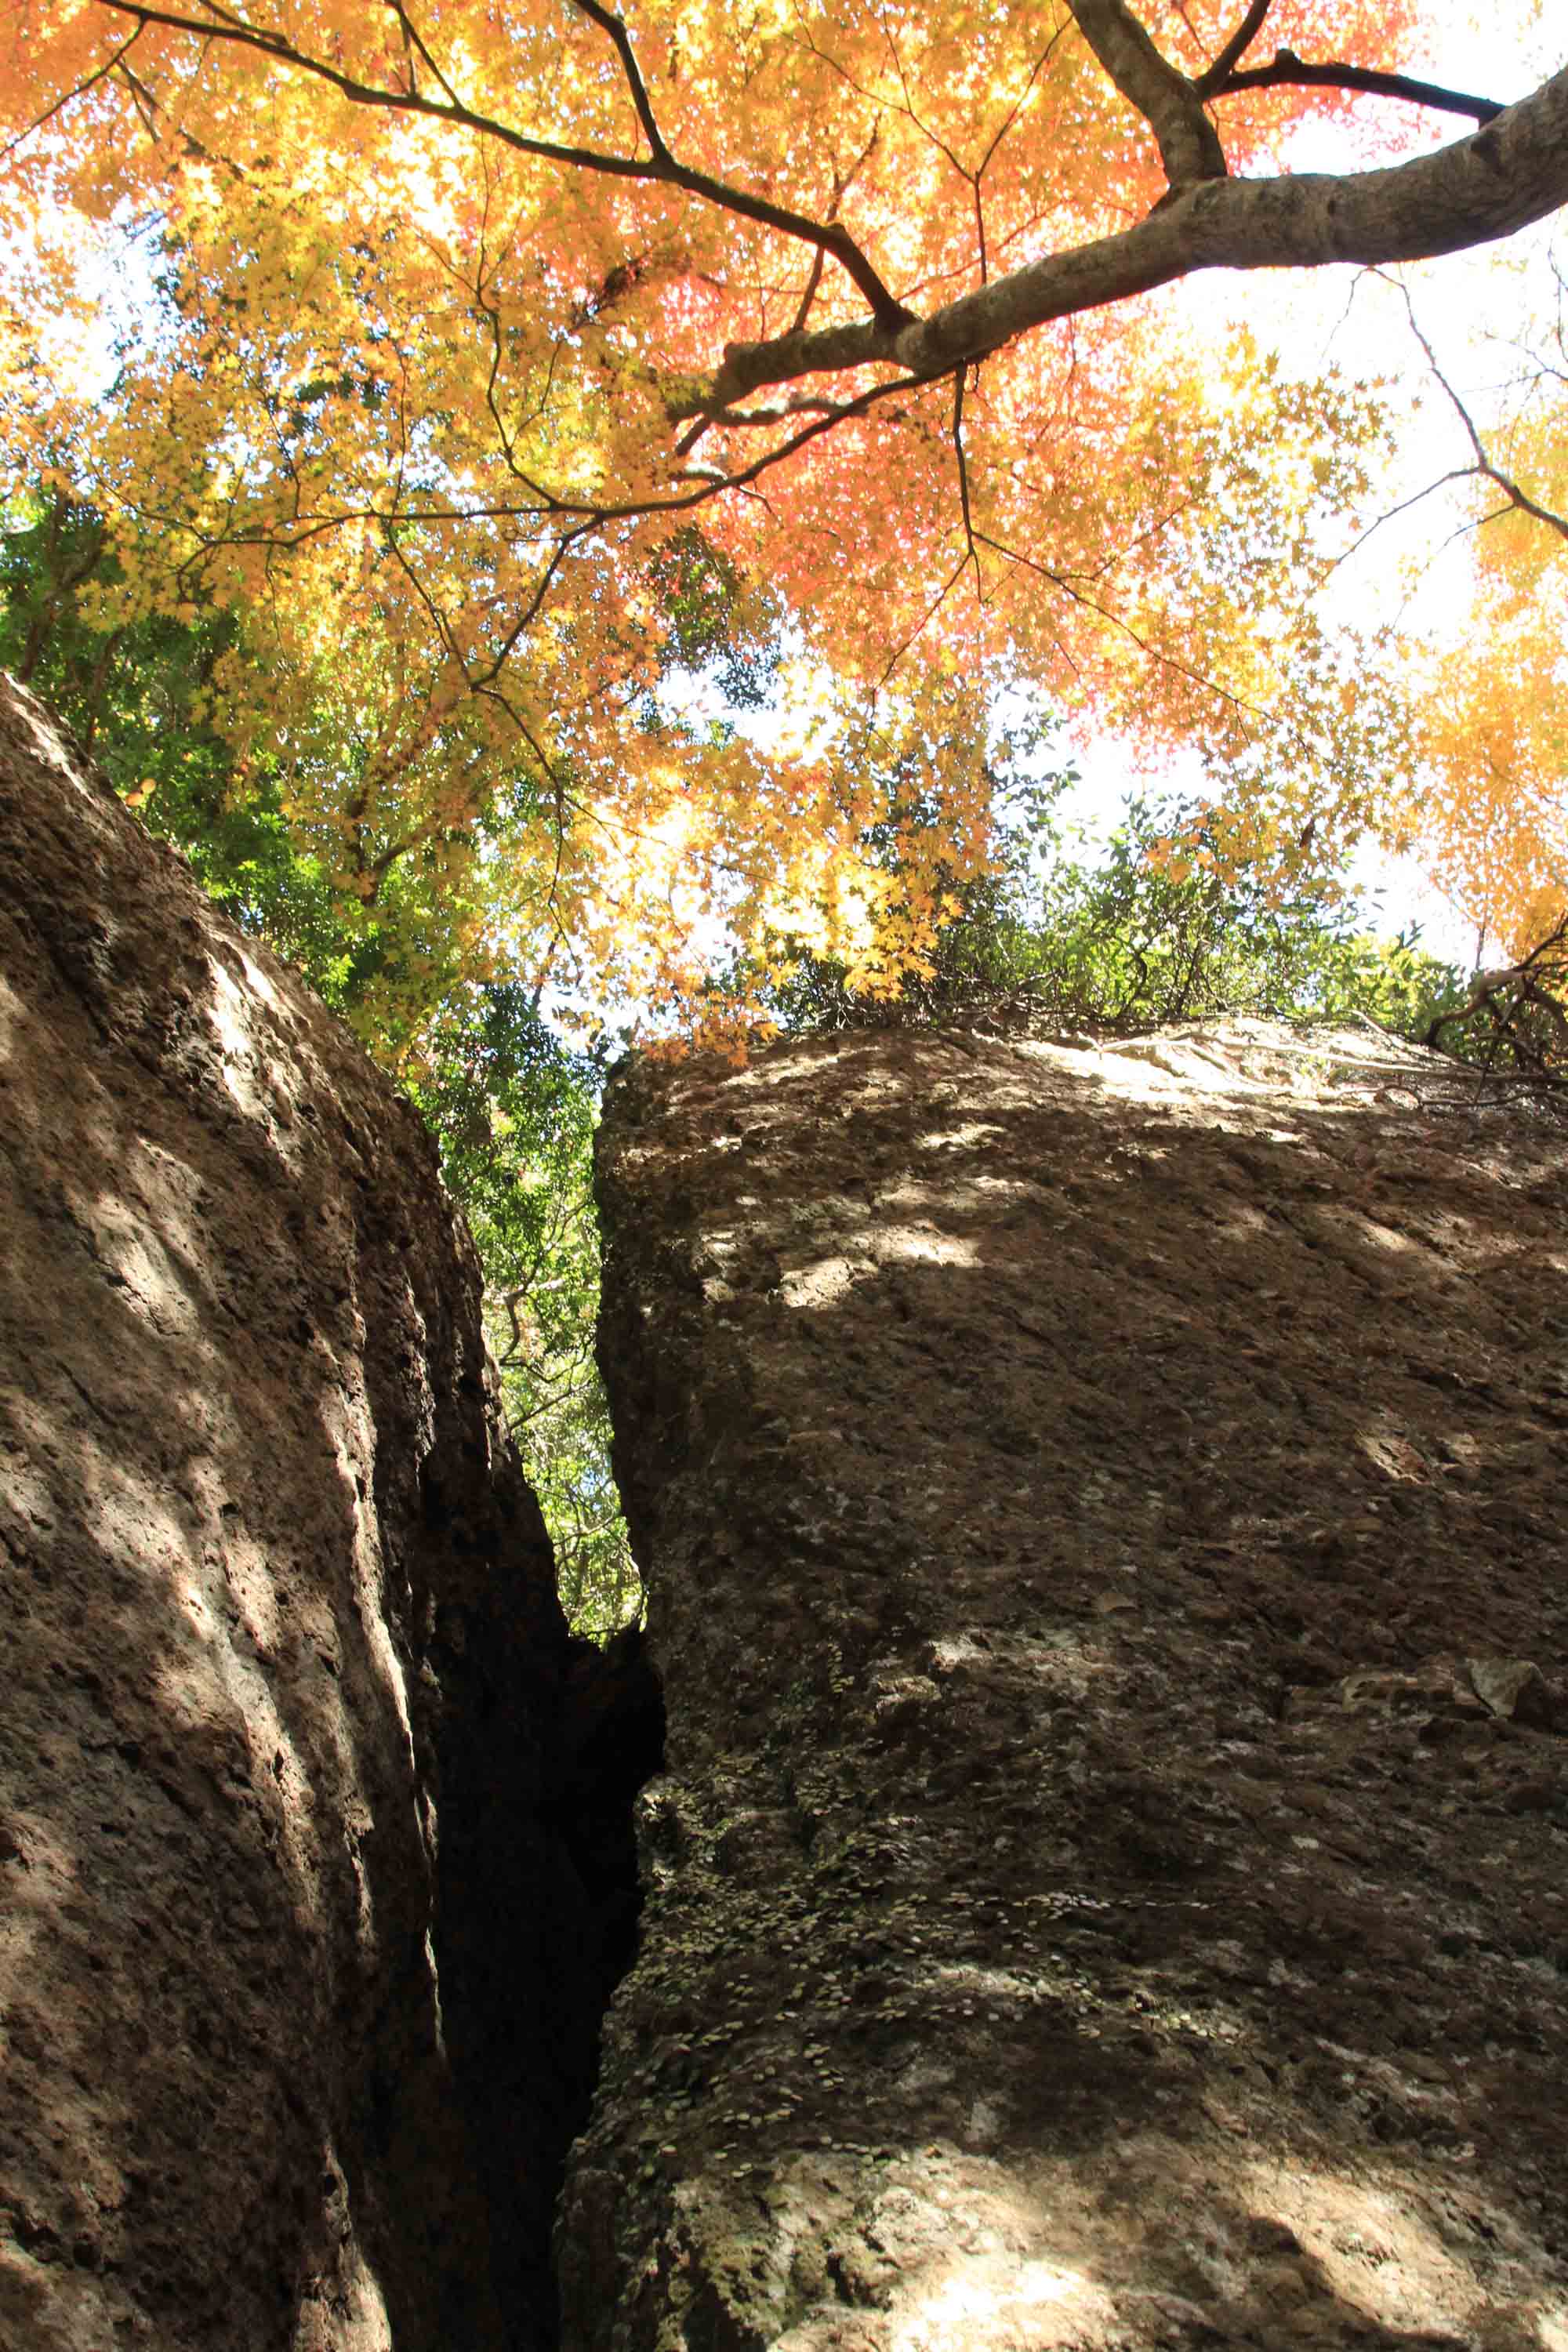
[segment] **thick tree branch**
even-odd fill
[[[1256,180],[1215,179],[1179,192],[1128,231],[1033,262],[945,305],[927,320],[890,332],[870,320],[754,343],[732,343],[705,395],[676,409],[677,415],[720,413],[764,386],[879,362],[895,364],[919,379],[937,378],[1053,320],[1127,299],[1200,270],[1389,263],[1432,257],[1509,235],[1568,203],[1568,73],[1566,68],[1483,129],[1436,152],[1393,167],[1345,175],[1301,174]]]
[[[1217,73],[1217,66],[1196,85],[1209,99],[1241,91],[1283,86],[1338,88],[1392,98],[1427,108],[1468,116],[1484,126],[1505,110],[1500,103],[1398,74],[1335,62],[1309,63],[1286,47],[1279,49],[1271,66]]]
[[[820,222],[679,163],[663,138],[625,25],[602,0],[572,0],[614,43],[649,155],[621,155],[534,137],[444,92],[385,89],[239,16],[222,0],[192,0],[192,14],[136,0],[100,0],[139,28],[150,24],[245,47],[326,82],[356,105],[437,119],[568,170],[675,185],[719,208],[800,240],[837,261],[868,301],[869,318],[814,331],[802,320],[785,335],[731,346],[710,384],[670,404],[671,419],[739,423],[734,407],[763,388],[882,363],[921,382],[946,376],[1047,321],[1127,299],[1204,268],[1313,268],[1334,262],[1378,264],[1429,257],[1508,235],[1568,203],[1568,69],[1454,145],[1388,170],[1342,175],[1289,175],[1254,181],[1230,178],[1201,94],[1226,57],[1240,55],[1263,18],[1262,0],[1253,0],[1238,30],[1200,83],[1187,79],[1163,57],[1124,0],[1068,0],[1076,22],[1119,89],[1152,124],[1173,184],[1169,196],[1131,230],[1026,264],[918,320],[894,295],[840,222]],[[1259,78],[1309,77],[1487,115],[1491,102],[1349,67],[1306,68],[1284,51],[1272,68],[1226,73],[1226,90],[1259,86]],[[434,76],[440,70],[399,0],[395,17]]]
[[[1154,133],[1166,175],[1173,190],[1195,182],[1225,177],[1226,165],[1216,131],[1207,118],[1194,85],[1165,58],[1124,0],[1068,0],[1088,45],[1121,95],[1144,117]]]

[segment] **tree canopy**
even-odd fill
[[[1387,425],[1375,393],[1331,371],[1307,378],[1238,331],[1218,347],[1183,287],[1205,271],[1409,262],[1510,235],[1568,201],[1568,70],[1527,94],[1457,91],[1413,71],[1435,13],[1409,0],[1029,0],[1029,5],[756,0],[402,0],[352,11],[324,0],[12,0],[4,57],[13,234],[0,425],[14,479],[86,497],[103,524],[92,617],[106,629],[245,611],[212,656],[204,705],[243,764],[266,748],[282,808],[337,883],[374,912],[415,873],[474,980],[540,982],[575,968],[643,1003],[692,1003],[724,938],[766,985],[770,940],[805,940],[873,996],[931,965],[939,928],[989,854],[996,692],[1017,680],[1161,749],[1195,747],[1233,803],[1209,835],[1222,863],[1267,848],[1298,869],[1372,819],[1406,827],[1415,773],[1463,880],[1520,949],[1561,910],[1557,650],[1547,628],[1500,686],[1487,663],[1563,558],[1553,394],[1501,463],[1478,435],[1477,494],[1513,486],[1481,578],[1486,633],[1433,724],[1325,600],[1340,519],[1366,509]],[[81,263],[80,222],[111,223],[141,278],[106,387],[81,371],[106,281]],[[671,716],[671,677],[713,663],[787,685],[765,727]],[[1333,175],[1289,168],[1307,121],[1333,123],[1362,165]]]

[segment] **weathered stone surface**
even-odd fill
[[[0,1659],[0,2343],[17,2351],[471,2352],[549,2340],[548,2227],[560,2148],[582,2111],[602,1959],[552,1719],[562,1674],[583,1675],[561,1624],[542,1525],[503,1437],[480,1334],[478,1271],[416,1118],[292,974],[209,909],[184,871],[70,761],[36,702],[0,687],[0,1547],[5,1632]]]
[[[576,2150],[561,2236],[570,2352],[1033,2352],[1044,2347],[1437,2345],[1538,2352],[1568,2348],[1568,1748],[1562,1705],[1568,1665],[1568,1154],[1561,1130],[1420,1109],[1418,1069],[1373,1035],[1306,1044],[1247,1027],[1104,1052],[900,1034],[777,1047],[743,1072],[635,1069],[615,1093],[600,1142],[609,1267],[601,1345],[669,1717],[668,1774],[643,1797],[644,1943],[613,2010],[595,2124]]]

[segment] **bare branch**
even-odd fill
[[[641,127],[656,159],[673,167],[675,161],[658,126],[626,26],[613,11],[600,5],[600,0],[571,0],[571,5],[606,33],[617,53]]]
[[[960,557],[942,586],[930,600],[921,614],[894,647],[879,680],[879,689],[886,687],[905,655],[923,633],[941,609],[968,566],[969,555]]]
[[[1338,88],[1393,98],[1427,108],[1468,116],[1485,126],[1506,110],[1498,102],[1402,75],[1336,62],[1308,63],[1288,48],[1279,49],[1271,66],[1204,76],[1202,85],[1205,97],[1214,98],[1246,90],[1287,86]]]
[[[1421,349],[1430,373],[1458,417],[1475,455],[1475,465],[1446,478],[1455,478],[1468,475],[1486,479],[1503,494],[1512,509],[1533,518],[1568,541],[1568,520],[1535,500],[1491,459],[1468,409],[1439,365],[1430,341],[1418,324],[1408,289],[1401,286],[1410,331]]]
[[[6,160],[26,139],[47,125],[68,106],[89,92],[99,83],[113,73],[140,38],[144,26],[139,26],[105,62],[55,100],[39,115],[31,121],[0,149],[0,162]]]
[[[1568,1017],[1562,994],[1568,977],[1568,915],[1535,948],[1510,966],[1478,973],[1466,1003],[1434,1019],[1423,1040],[1428,1046],[1446,1052],[1442,1034],[1451,1027],[1461,1027],[1484,1014],[1490,1024],[1483,1067],[1493,1068],[1507,1048],[1506,1068],[1560,1092],[1568,1085]]]
[[[960,494],[962,520],[969,562],[973,565],[977,598],[984,604],[984,584],[974,535],[967,461],[963,437],[963,421],[964,370],[955,371],[952,438],[954,450]]]
[[[1453,483],[1472,478],[1474,469],[1467,466],[1451,468],[1388,508],[1355,536],[1353,540],[1329,565],[1330,575],[1360,553],[1377,532]],[[1440,554],[1457,539],[1476,527],[1472,520],[1443,541]],[[1499,514],[1508,511],[1507,507],[1496,510]]]
[[[423,61],[448,100],[457,103],[457,94],[403,5],[403,0],[388,0],[400,26],[408,58],[409,84],[411,91],[416,88],[414,61],[416,58]]]

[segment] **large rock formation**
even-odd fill
[[[528,2351],[554,2334],[548,2230],[563,2145],[584,2110],[598,2014],[627,1912],[626,1758],[613,1735],[617,1696],[561,1622],[543,1527],[502,1431],[480,1331],[479,1272],[416,1118],[291,973],[208,908],[178,860],[153,843],[68,751],[35,701],[5,684],[0,692],[0,1536],[5,1629],[0,1678],[0,2343],[19,2352]]]
[[[900,1034],[777,1047],[745,1071],[634,1069],[612,1100],[600,1153],[609,1256],[602,1347],[669,1717],[668,1775],[643,1796],[644,1945],[613,2007],[595,2125],[575,2151],[560,2242],[569,2352],[1037,2352],[1037,2347],[1394,2346],[1568,2352],[1568,1150],[1563,1130],[1423,1101],[1428,1074],[1374,1034],[1313,1042],[1247,1030],[1110,1051]]]
[[[1430,1071],[1384,1042],[1242,1030],[1118,1050],[903,1035],[779,1047],[744,1072],[635,1067],[616,1088],[601,1154],[610,1255],[603,1336],[623,1478],[670,1696],[669,1770],[642,1799],[643,1946],[612,2011],[601,2095],[572,2161],[558,2243],[567,2352],[1040,2352],[1040,2347],[1394,2346],[1568,2352],[1568,1712],[1564,1712],[1568,1159],[1563,1129],[1429,1101]],[[0,689],[0,2347],[33,2352],[547,2352],[555,2325],[547,2233],[567,2138],[584,2118],[599,2011],[633,1942],[630,1790],[658,1759],[660,1696],[635,1635],[601,1658],[564,1634],[540,1521],[503,1437],[479,1330],[478,1271],[415,1119],[292,976],[214,914],[16,691]]]

